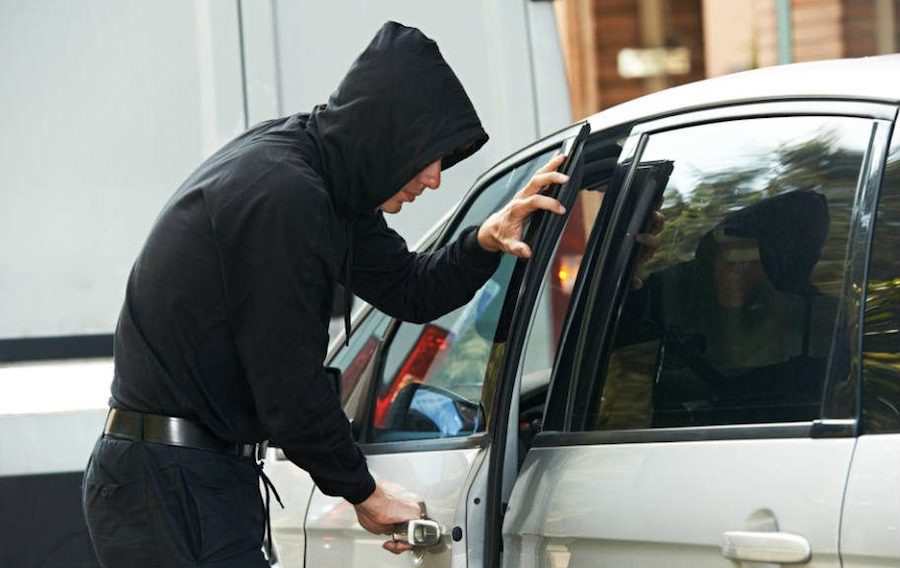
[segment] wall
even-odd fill
[[[660,89],[705,78],[705,51],[703,39],[703,20],[700,0],[558,0],[557,12],[561,23],[563,42],[568,61],[567,66],[570,88],[574,96],[573,107],[579,116],[584,116]],[[690,49],[690,72],[686,74],[644,78],[622,78],[618,66],[618,54],[623,48],[684,47]]]

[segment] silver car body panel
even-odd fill
[[[813,549],[815,566],[840,566],[838,555],[838,522],[842,495],[855,440],[776,439],[622,444],[531,449],[511,499],[504,526],[504,566],[640,566],[644,568],[677,566],[716,567],[731,565],[721,554],[721,537],[726,531],[759,529],[761,523],[775,524],[779,530],[805,536]]]
[[[304,566],[305,548],[305,534],[302,518],[306,511],[314,486],[312,479],[308,473],[288,460],[280,449],[269,448],[266,456],[265,471],[278,492],[284,507],[280,507],[272,496],[269,509],[273,539],[275,545],[278,564],[281,568]]]
[[[426,551],[423,566],[451,566],[452,559],[465,558],[466,538],[456,542],[450,537],[453,527],[464,526],[465,502],[474,464],[479,460],[480,449],[378,454],[367,458],[369,467],[378,482],[384,482],[387,490],[393,494],[426,503],[428,516],[443,525],[443,538],[441,546]],[[369,534],[358,523],[353,506],[343,499],[326,496],[316,489],[310,501],[306,521],[306,558],[308,566],[331,566],[368,568],[410,566],[409,554],[396,556],[384,552],[380,545],[389,537]]]
[[[900,434],[862,435],[858,441],[847,484],[841,532],[841,550],[845,568],[900,566]]]

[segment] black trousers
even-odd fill
[[[268,567],[262,551],[265,516],[256,465],[252,459],[239,458],[208,451],[101,437],[96,444],[86,470],[82,490],[82,501],[91,539],[101,566],[112,568],[203,566],[226,567]]]

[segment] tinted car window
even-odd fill
[[[519,454],[520,464],[534,436],[542,428],[545,405],[553,365],[560,343],[563,326],[573,296],[574,286],[579,273],[589,236],[600,211],[605,190],[604,186],[597,188],[583,188],[579,193],[572,207],[555,253],[548,267],[548,271],[541,284],[541,291],[537,302],[524,350],[520,391],[519,418]]]
[[[639,270],[643,286],[626,294],[615,331],[599,398],[588,407],[587,426],[600,430],[802,421],[816,419],[829,361],[840,372],[848,367],[848,338],[838,322],[838,300],[843,284],[848,234],[856,186],[872,127],[868,120],[851,118],[783,117],[712,123],[650,135],[639,163],[671,164],[671,173],[661,199],[666,221],[658,251]]]
[[[341,371],[340,392],[342,403],[346,407],[349,401],[365,396],[366,383],[360,381],[366,372],[390,321],[387,315],[373,309],[358,327],[354,331],[350,338],[349,345],[340,350],[331,361],[330,365]],[[353,412],[348,411],[348,415],[353,416]]]
[[[578,275],[589,233],[600,210],[603,194],[602,190],[581,190],[572,207],[558,246],[548,268],[548,273],[544,279],[524,354],[523,374],[527,377],[531,375],[548,378],[559,343],[562,326],[572,295],[574,284]]]
[[[866,296],[863,347],[863,407],[864,429],[866,433],[883,433],[900,432],[900,252],[900,163],[900,143],[895,135],[883,180],[873,240]]]
[[[485,388],[485,376],[492,361],[498,361],[502,348],[494,339],[500,312],[515,262],[515,256],[505,255],[497,271],[468,304],[427,324],[400,323],[385,355],[384,373],[376,389],[370,434],[371,442],[378,442],[467,436],[484,430],[494,390],[489,385]],[[531,177],[537,169],[548,162],[554,152],[547,152],[511,170],[485,188],[464,215],[452,238],[467,226],[479,224],[493,212],[506,203]]]

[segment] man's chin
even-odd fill
[[[395,214],[400,212],[402,208],[402,203],[396,202],[391,203],[386,203],[380,206],[378,209],[387,214]]]

